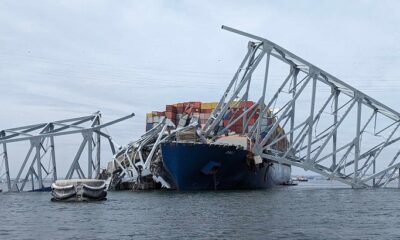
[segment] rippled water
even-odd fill
[[[92,203],[60,203],[50,202],[50,193],[0,193],[0,239],[178,239],[338,239],[392,239],[400,237],[400,189],[375,189],[353,190],[328,181],[310,181],[296,186],[254,191],[188,192],[162,191],[140,192],[109,192],[108,201]]]

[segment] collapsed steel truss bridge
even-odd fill
[[[394,179],[399,179],[400,157],[400,113],[337,78],[267,39],[224,26],[223,29],[253,39],[248,42],[246,54],[219,102],[204,126],[200,126],[195,120],[188,126],[166,131],[169,127],[176,128],[165,120],[145,134],[138,140],[121,149],[114,157],[114,166],[120,169],[119,173],[133,180],[138,179],[138,169],[140,169],[140,176],[153,175],[153,179],[168,188],[168,183],[159,176],[154,176],[151,170],[152,162],[157,161],[160,143],[167,141],[181,132],[194,129],[202,143],[211,143],[216,139],[229,133],[229,128],[234,124],[243,123],[243,133],[252,142],[251,147],[256,164],[267,160],[298,167],[317,173],[330,179],[339,181],[354,188],[371,187],[387,187]],[[257,102],[238,114],[231,114],[231,107],[249,101],[250,97]],[[273,147],[283,139],[287,141],[284,149]],[[256,123],[249,123],[256,116]],[[228,119],[228,124],[221,124]],[[261,64],[264,59],[266,64]]]
[[[81,117],[19,127],[2,130],[0,132],[0,143],[2,146],[2,153],[0,150],[0,159],[4,168],[4,173],[0,173],[0,177],[5,177],[5,181],[8,191],[24,191],[27,183],[31,181],[31,190],[42,190],[46,188],[44,181],[44,175],[52,175],[52,181],[58,180],[57,167],[55,140],[57,136],[74,135],[79,134],[84,137],[67,172],[65,179],[71,179],[75,173],[81,178],[93,178],[100,174],[101,137],[107,138],[113,155],[116,151],[115,146],[111,137],[101,130],[111,125],[130,118],[134,116],[133,113],[127,116],[105,123],[101,123],[101,113],[97,112],[91,115]],[[13,179],[10,173],[10,165],[15,164],[16,160],[9,157],[8,149],[8,145],[17,142],[26,142],[30,143],[29,148],[16,176]],[[87,149],[87,175],[85,175],[80,163],[81,156],[85,148]],[[49,168],[44,167],[42,160],[45,156],[49,156],[50,160]],[[95,151],[95,162],[93,155]],[[61,161],[68,161],[66,158]]]
[[[243,121],[243,133],[255,142],[253,151],[256,156],[295,166],[318,173],[328,178],[340,181],[355,188],[366,187],[378,187],[385,186],[398,177],[397,171],[400,167],[400,148],[399,144],[400,136],[400,113],[328,73],[276,44],[266,39],[228,27],[222,26],[225,30],[253,39],[248,44],[248,50],[238,69],[216,108],[203,128],[204,137],[217,136],[226,132],[231,125],[238,121]],[[255,81],[261,79],[257,87],[259,96],[257,103],[235,118],[230,119],[230,125],[222,129],[218,127],[232,104],[247,101],[249,96],[255,96],[250,90]],[[274,143],[286,137],[289,143],[286,151],[279,151],[273,148]],[[247,119],[258,111],[259,117],[254,125],[250,126]],[[273,66],[278,66],[280,72],[287,74],[270,76]],[[278,137],[272,135],[276,129],[282,127],[284,131]],[[254,71],[262,68],[262,77],[254,77]],[[264,125],[266,118],[273,119],[273,124]],[[260,66],[263,59],[265,59],[265,67]],[[276,83],[276,89],[271,88]],[[272,60],[278,62],[273,65]]]

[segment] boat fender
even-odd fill
[[[52,190],[53,189],[60,190],[69,190],[74,188],[74,185],[60,186],[59,186],[54,183],[51,185]]]
[[[104,184],[98,187],[91,186],[84,184],[82,184],[83,188],[87,189],[88,190],[97,191],[106,189],[106,185],[104,182]]]
[[[56,200],[64,200],[75,196],[76,195],[76,191],[72,191],[67,193],[58,193],[57,191],[53,191],[52,194],[52,195],[55,201]]]
[[[97,199],[101,200],[105,198],[107,196],[107,192],[105,191],[101,191],[103,192],[83,192],[82,196],[90,199]]]

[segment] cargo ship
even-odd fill
[[[291,178],[291,167],[264,159],[257,163],[251,151],[252,141],[245,136],[247,129],[243,129],[243,121],[239,121],[230,127],[228,132],[209,143],[201,142],[195,130],[180,133],[172,140],[161,144],[160,151],[163,167],[172,188],[185,191],[198,190],[221,190],[244,189],[260,189],[288,183]],[[146,121],[146,131],[150,130],[154,125],[159,123],[164,118],[171,120],[177,128],[187,126],[190,122],[197,121],[200,127],[204,126],[210,115],[218,103],[185,102],[166,106],[166,111],[155,111],[147,114]],[[247,108],[252,106],[255,102],[247,101],[239,104],[230,106],[230,115],[241,114]],[[279,149],[286,149],[288,144],[287,139],[283,138],[272,147]],[[257,113],[248,119],[249,129],[258,117]],[[220,128],[228,126],[230,116],[225,116]],[[284,131],[279,127],[274,134],[277,136]],[[268,119],[264,124],[271,124],[274,119]]]

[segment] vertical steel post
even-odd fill
[[[3,143],[3,149],[4,155],[5,167],[6,173],[7,185],[8,191],[11,191],[11,181],[9,169],[8,155],[6,143]]]
[[[292,94],[292,98],[293,100],[296,94],[297,78],[299,71],[299,69],[297,68],[295,68],[293,78],[293,85]],[[291,131],[294,129],[295,119],[295,110],[296,106],[295,101],[292,106],[291,114],[290,131]],[[291,132],[290,135],[289,142],[291,143],[288,145],[292,146],[293,144],[294,136],[294,132]]]
[[[314,121],[314,110],[315,106],[316,90],[316,86],[318,74],[314,73],[313,80],[312,90],[312,94],[311,103],[309,120],[308,137],[307,155],[307,159],[306,160],[308,164],[311,164],[311,155],[312,137],[312,133]]]
[[[333,116],[334,126],[336,126],[338,121],[338,109],[339,93],[340,93],[337,89],[333,88],[332,89],[332,90],[334,94],[334,112]],[[333,147],[332,152],[333,150],[332,161],[332,167],[330,168],[334,169],[336,168],[337,156],[337,130],[335,127],[334,132],[332,138],[333,136]]]
[[[34,175],[31,168],[29,171],[30,172],[31,182],[31,190],[35,190],[34,179]],[[23,191],[22,188],[23,190],[23,185],[21,188],[21,191]],[[24,179],[27,180],[27,179],[28,178]],[[25,185],[25,182],[24,183]]]
[[[93,164],[92,153],[93,146],[92,143],[93,139],[92,138],[92,132],[90,131],[91,132],[87,132],[88,146],[88,178],[91,179],[92,177]]]
[[[357,110],[357,114],[356,133],[356,137],[354,141],[355,147],[355,152],[354,169],[353,188],[358,186],[356,186],[358,182],[358,169],[360,153],[360,133],[361,119],[362,101],[359,97],[357,100],[358,105]]]
[[[100,174],[100,163],[101,147],[100,149],[101,145],[101,138],[100,134],[97,133],[96,136],[97,140],[96,138],[96,176],[97,178]]]
[[[399,181],[397,185],[398,188],[400,188],[400,168],[396,169],[399,171],[399,176],[397,177]]]
[[[54,137],[52,136],[50,136],[51,152],[51,156],[53,168],[53,181],[56,181],[57,179],[57,174],[56,161],[55,150]]]
[[[376,159],[373,159],[373,175],[375,175],[376,171]],[[375,187],[376,182],[376,178],[374,176],[373,178],[373,186]]]
[[[39,185],[39,189],[42,189],[43,187],[42,170],[41,161],[40,152],[41,146],[41,142],[39,138],[36,138],[34,139],[36,151],[36,156],[37,170]]]
[[[258,121],[257,127],[256,142],[257,143],[259,143],[260,140],[261,128],[262,120],[264,116],[260,115],[265,112],[264,108],[266,107],[265,104],[265,98],[267,85],[269,70],[270,61],[270,57],[272,49],[271,47],[267,46],[264,44],[263,46],[265,51],[267,52],[266,63],[265,75],[264,80],[263,89],[260,104],[260,114],[259,118],[261,121]]]
[[[249,92],[251,83],[251,75],[247,84],[246,91],[243,97],[243,99],[245,102],[244,111],[248,110],[247,109],[247,104],[249,96]],[[246,132],[245,125],[247,121],[247,114],[246,114],[243,116],[242,133],[243,134]],[[254,55],[251,55],[249,62],[253,62],[254,60]]]

